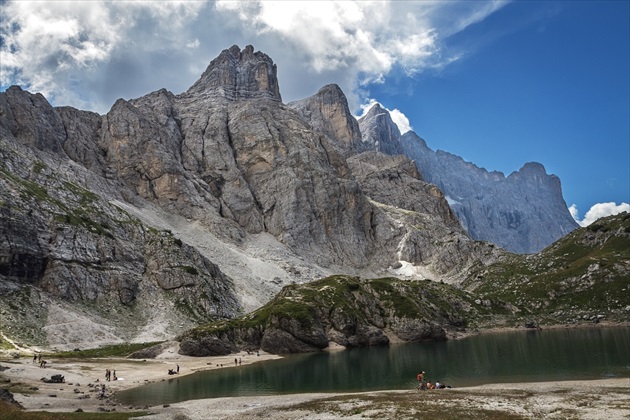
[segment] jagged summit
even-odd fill
[[[281,101],[281,98],[277,76],[277,67],[269,56],[261,52],[255,52],[253,46],[248,45],[242,51],[236,44],[228,49],[223,50],[218,57],[211,62],[200,78],[186,93],[190,95],[203,94],[217,94],[230,100],[238,100],[254,98],[267,98]]]
[[[427,146],[425,141],[411,131],[404,134],[401,139],[404,153],[416,162],[420,171],[427,181],[437,185],[448,198],[451,207],[468,233],[473,239],[490,241],[499,245],[512,252],[523,253],[533,253],[541,250],[577,227],[576,223],[571,216],[563,199],[560,179],[556,175],[548,174],[542,164],[535,162],[525,163],[522,168],[506,177],[503,173],[496,171],[488,171],[464,160],[459,156],[443,151],[434,151]]]
[[[352,114],[349,108],[346,96],[339,86],[335,84],[330,84],[323,87],[313,96],[297,101],[292,102],[287,105],[299,112],[303,118],[309,122],[312,127],[322,131],[332,139],[336,139],[340,144],[351,150],[356,148],[361,142],[361,134],[357,120]]]
[[[401,134],[399,129],[390,116],[389,112],[376,103],[368,111],[364,116],[359,119],[359,124],[362,135],[362,141],[368,146],[374,150],[380,151],[389,154],[404,154],[401,145]]]

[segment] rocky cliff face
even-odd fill
[[[350,112],[346,98],[344,94],[338,86],[333,84],[325,86],[314,95],[308,98],[302,100],[289,103],[288,105],[300,113],[301,117],[309,123],[313,129],[326,135],[329,139],[333,140],[336,144],[341,145],[343,150],[352,151],[361,149],[362,134],[359,125],[356,119]]]
[[[193,248],[183,243],[166,231],[159,231],[145,225],[116,204],[116,198],[123,199],[116,191],[117,186],[69,160],[59,159],[64,149],[55,147],[53,153],[27,147],[6,135],[0,145],[0,265],[0,319],[4,332],[31,343],[47,343],[61,347],[78,347],[91,340],[92,344],[170,337],[169,328],[176,331],[204,320],[236,316],[239,308],[232,283],[215,265]],[[110,202],[92,191],[109,196]],[[154,334],[145,334],[155,327]],[[81,185],[92,186],[90,191]],[[158,321],[160,326],[151,326]]]
[[[0,282],[10,304],[20,295],[42,309],[20,321],[5,310],[7,323],[61,325],[69,315],[103,326],[99,330],[108,340],[161,338],[202,317],[232,317],[240,310],[252,310],[264,304],[285,284],[312,280],[334,272],[374,276],[383,274],[459,282],[466,268],[480,261],[492,262],[499,254],[489,246],[471,241],[458,226],[441,192],[424,182],[409,161],[372,153],[345,158],[365,146],[342,92],[334,86],[325,87],[314,97],[289,106],[282,104],[274,65],[269,57],[250,48],[233,47],[222,52],[189,90],[177,96],[163,89],[130,101],[119,99],[105,116],[66,107],[54,108],[42,97],[14,87],[0,94],[0,129],[2,152],[2,230]],[[160,313],[156,326],[140,322],[127,329],[111,323],[127,316],[147,320]],[[58,335],[69,344],[74,339],[69,331]]]
[[[362,140],[366,148],[382,152],[388,154],[404,154],[400,141],[401,133],[397,126],[391,118],[388,111],[384,109],[376,103],[363,117],[358,120],[362,135]]]
[[[555,175],[548,175],[540,163],[527,163],[518,171],[506,177],[501,172],[489,172],[450,153],[431,150],[421,138],[411,131],[401,136],[387,111],[376,104],[360,121],[364,144],[371,145],[372,150],[379,150],[389,154],[403,154],[414,160],[426,181],[436,185],[445,195],[452,209],[469,235],[474,239],[492,242],[512,252],[523,253],[533,253],[541,250],[577,227],[569,212],[562,196],[560,181]]]
[[[414,132],[408,132],[402,137],[401,141],[406,154],[415,160],[428,181],[437,185],[448,197],[450,205],[471,237],[480,240],[486,240],[497,244],[512,252],[523,253],[535,253],[572,231],[577,225],[568,210],[562,195],[560,180],[554,175],[548,175],[542,165],[534,162],[525,164],[520,170],[505,177],[501,172],[489,172],[470,163],[457,156],[441,151],[433,152]]]
[[[299,286],[288,286],[271,302],[253,313],[231,321],[207,325],[188,331],[180,337],[180,354],[202,356],[227,354],[241,350],[255,350],[259,348],[277,354],[318,351],[333,342],[345,347],[357,347],[387,344],[391,341],[398,342],[408,342],[432,340],[446,340],[447,332],[455,333],[467,326],[467,319],[473,319],[488,311],[484,305],[475,303],[473,298],[450,286],[432,282],[417,281],[407,282],[392,278],[367,280],[345,276],[335,276]]]

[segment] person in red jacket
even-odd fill
[[[423,389],[424,381],[424,377],[425,373],[426,372],[422,371],[417,375],[418,385],[418,389]]]

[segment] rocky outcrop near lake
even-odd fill
[[[287,286],[271,302],[254,312],[230,321],[213,323],[190,330],[180,336],[180,354],[199,356],[230,354],[237,351],[261,349],[270,353],[281,354],[319,351],[333,343],[347,348],[390,344],[392,342],[438,341],[447,339],[447,333],[455,334],[492,312],[492,307],[479,303],[466,293],[452,286],[428,281],[402,281],[394,278],[364,279],[347,276],[334,276],[302,285]]]

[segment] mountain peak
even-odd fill
[[[376,102],[363,117],[359,118],[359,124],[362,134],[362,140],[364,144],[370,145],[373,150],[377,150],[389,154],[402,154],[400,142],[401,134],[399,129],[392,119],[390,113]]]
[[[313,96],[297,101],[292,102],[287,105],[298,112],[314,128],[323,132],[343,146],[350,150],[361,143],[361,135],[358,123],[350,111],[346,97],[341,88],[335,84],[330,84],[323,87]]]
[[[192,95],[209,95],[221,97],[231,100],[240,100],[256,98],[266,98],[281,101],[277,76],[277,67],[269,56],[261,52],[255,52],[253,46],[249,45],[242,50],[236,44],[228,49],[223,50],[209,65],[200,78],[186,93]]]
[[[388,111],[382,107],[379,103],[374,103],[374,104],[368,111],[361,119],[367,119],[376,117],[382,114],[386,114],[386,118],[391,118]]]

